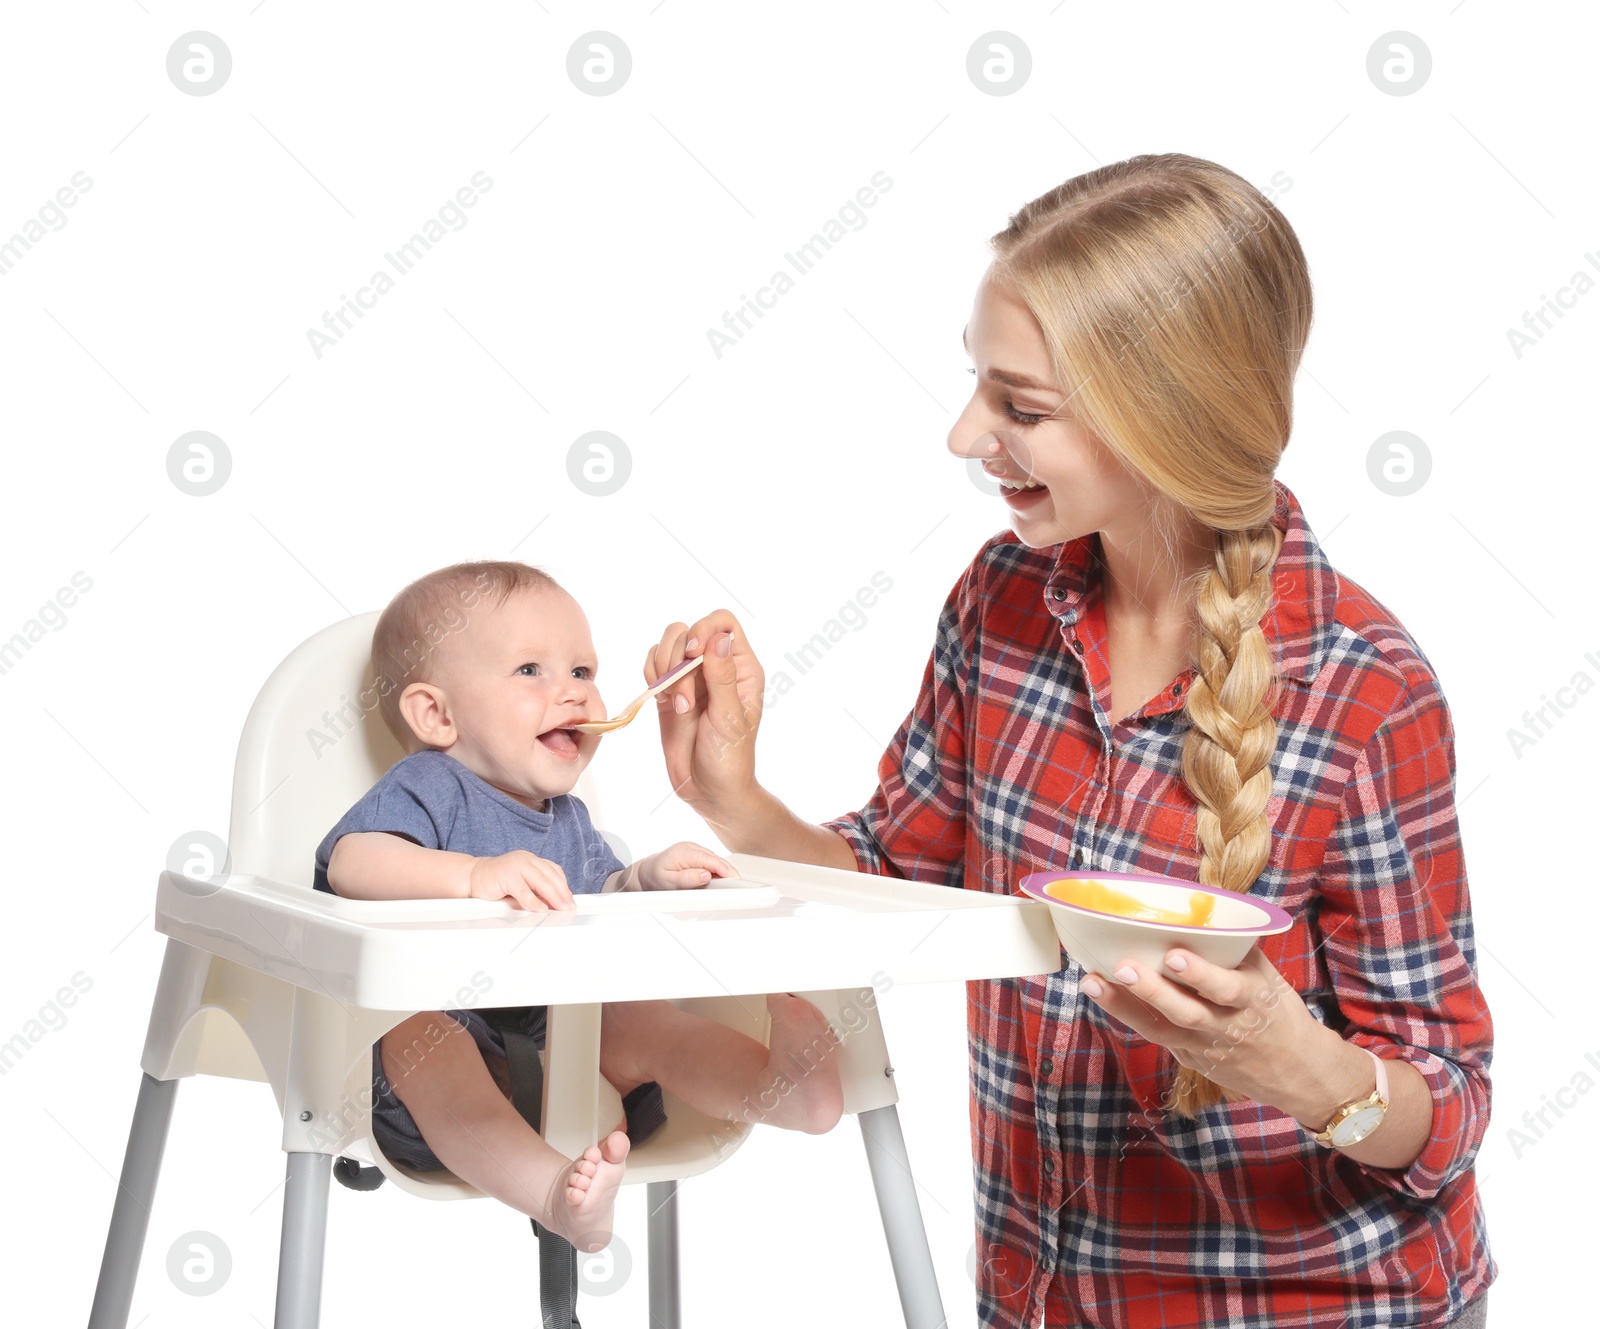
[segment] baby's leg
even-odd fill
[[[770,1047],[714,1021],[685,1012],[666,1000],[604,1003],[600,1070],[621,1093],[651,1079],[699,1111],[720,1119],[748,1121],[819,1134],[830,1130],[842,1115],[842,1094],[837,1061],[837,1042],[820,1010],[795,994],[772,994],[766,998],[771,1020]]]
[[[381,1063],[398,1099],[404,1104],[430,1148],[454,1175],[563,1235],[581,1252],[603,1249],[610,1240],[614,1203],[630,1142],[621,1131],[612,1132],[574,1163],[553,1149],[525,1122],[496,1082],[469,1032],[441,1011],[417,1013],[384,1035],[380,1043]]]

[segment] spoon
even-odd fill
[[[634,719],[645,702],[673,684],[703,661],[704,655],[697,655],[686,659],[665,674],[617,715],[609,719],[576,723],[568,727],[587,733],[604,734],[624,727]]]

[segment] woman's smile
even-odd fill
[[[1025,511],[1039,504],[1050,492],[1048,488],[1040,482],[1037,488],[1021,489],[1014,489],[1001,485],[1002,494],[1007,505],[1014,510]]]

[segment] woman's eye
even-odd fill
[[[1017,411],[1013,403],[1008,401],[1005,405],[1008,416],[1017,423],[1024,425],[1033,425],[1049,417],[1047,413],[1025,413]],[[976,375],[976,367],[968,367],[966,372]]]

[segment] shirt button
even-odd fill
[[[1048,1174],[1053,1174],[1055,1170],[1055,1164],[1054,1159],[1050,1157],[1046,1157],[1043,1162],[1043,1171]]]
[[[1058,585],[1050,586],[1050,594],[1052,599],[1059,601],[1066,599],[1066,591],[1065,587]]]
[[[1042,1075],[1049,1076],[1053,1071],[1053,1060],[1046,1058],[1040,1062],[1040,1071]]]
[[[1181,683],[1175,683],[1172,688],[1172,694],[1175,696],[1181,695],[1183,688]]]
[[[1074,651],[1081,655],[1084,650],[1083,644],[1078,638],[1074,637],[1072,640],[1072,647]]]

